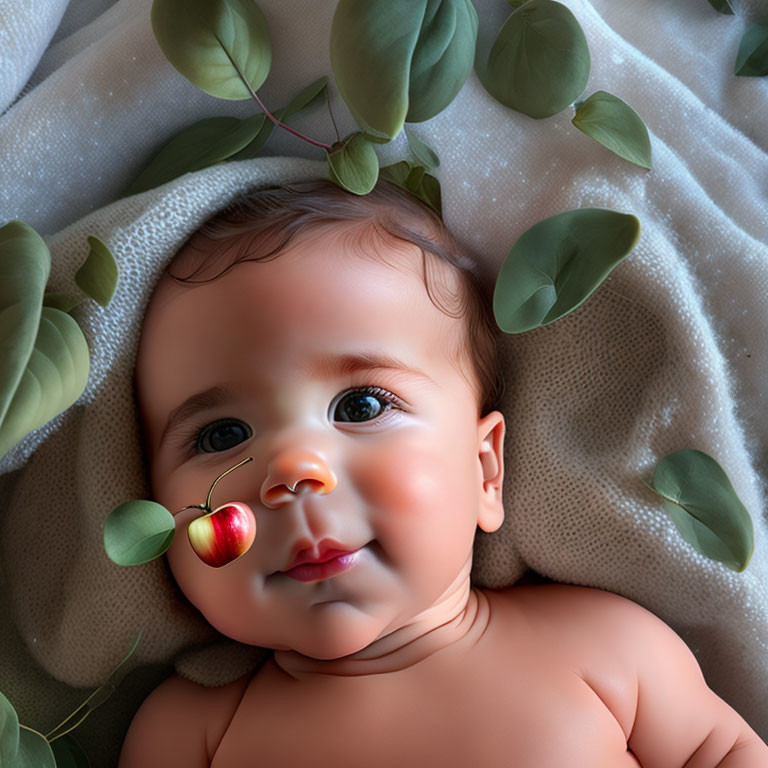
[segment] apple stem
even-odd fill
[[[213,491],[218,482],[225,476],[249,461],[253,461],[253,457],[249,457],[227,470],[223,473],[216,479],[212,485],[207,498],[206,504],[204,508],[210,511],[211,509],[210,505]]]

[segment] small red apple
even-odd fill
[[[192,521],[188,527],[188,536],[192,548],[205,563],[213,567],[221,567],[236,559],[249,550],[255,538],[256,530],[255,517],[250,507],[244,503],[235,501],[226,504]]]
[[[182,509],[195,508],[203,510],[207,513],[191,521],[188,527],[188,538],[195,553],[210,567],[221,567],[237,559],[249,550],[255,538],[256,530],[256,521],[252,510],[246,503],[235,501],[229,502],[211,511],[210,504],[213,489],[222,477],[249,461],[254,459],[250,457],[221,474],[211,486],[206,503],[202,505],[190,505]]]

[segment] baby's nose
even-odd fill
[[[291,500],[297,494],[312,490],[321,495],[329,493],[337,486],[337,479],[334,473],[318,455],[312,452],[303,450],[284,451],[269,463],[267,476],[261,488],[261,501],[264,506],[274,509]]]

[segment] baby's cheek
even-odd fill
[[[356,453],[352,470],[354,477],[354,483],[366,502],[373,506],[386,506],[411,511],[419,502],[432,497],[437,489],[434,457],[430,455],[427,445],[416,439],[407,441],[400,440],[365,448]]]
[[[376,516],[380,522],[395,521],[402,526],[412,526],[421,533],[424,522],[433,520],[438,515],[447,522],[453,514],[460,514],[471,500],[471,468],[468,457],[463,457],[449,446],[440,446],[433,440],[415,436],[406,440],[402,439],[378,446],[370,451],[361,450],[354,462],[355,485],[363,497],[363,502]]]

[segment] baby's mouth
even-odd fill
[[[295,580],[305,582],[320,580],[329,578],[352,568],[358,561],[363,547],[354,550],[334,548],[325,550],[322,555],[315,557],[305,557],[297,558],[297,564],[283,571],[274,572],[273,576],[280,576],[284,575]]]

